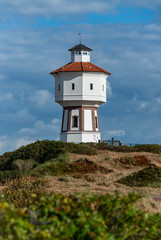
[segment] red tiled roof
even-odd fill
[[[111,73],[93,64],[89,62],[71,62],[59,68],[54,71],[50,72],[50,74],[52,74],[60,72],[75,72],[79,71],[81,72],[85,71],[86,72],[103,72],[108,74],[111,75]]]

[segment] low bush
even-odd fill
[[[102,142],[103,143],[92,144],[90,143],[89,145],[92,149],[92,147],[99,150],[106,150],[118,152],[148,152],[157,153],[161,153],[161,146],[157,144],[145,144],[139,145],[139,144],[135,146],[131,146],[131,147],[125,145],[123,146],[110,146],[106,143]]]
[[[133,148],[135,148],[135,151],[142,152],[144,151],[145,152],[160,153],[161,153],[161,146],[157,144],[147,144],[143,145],[137,145]]]
[[[23,172],[26,172],[30,170],[34,167],[35,163],[32,159],[28,159],[24,161],[25,160],[19,159],[17,159],[13,161],[12,164],[12,169],[15,170]]]
[[[97,143],[95,146],[96,149],[101,150],[105,150],[119,152],[134,152],[136,151],[134,147],[122,146],[110,146],[106,143],[102,143],[104,142],[100,143]]]
[[[131,187],[160,187],[161,185],[161,169],[156,167],[150,166],[152,167],[149,167],[134,173],[130,175],[119,180],[118,183],[121,183]]]
[[[161,214],[151,215],[136,209],[134,205],[139,198],[136,194],[129,194],[128,196],[112,195],[107,194],[103,196],[97,195],[93,195],[87,196],[86,194],[78,195],[64,196],[60,194],[56,195],[47,195],[41,198],[33,205],[28,208],[22,209],[18,209],[13,206],[5,202],[0,202],[0,239],[6,240],[10,239],[23,240],[35,240],[39,239],[44,240],[61,239],[59,240],[96,239],[101,240],[105,239],[112,240],[123,240],[152,239],[156,240],[161,239]]]
[[[68,164],[63,162],[56,161],[54,162],[47,162],[43,164],[38,165],[37,167],[30,171],[30,175],[33,176],[37,177],[48,176],[57,176],[62,175],[66,173],[68,168]]]

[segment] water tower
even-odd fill
[[[81,43],[69,49],[71,53],[71,62],[51,72],[55,79],[55,101],[60,104],[63,108],[62,127],[61,126],[60,140],[66,142],[73,142],[77,143],[84,142],[98,142],[101,138],[98,116],[98,107],[106,102],[106,79],[111,74],[107,71],[95,65],[90,62],[90,54],[92,50],[86,46]]]

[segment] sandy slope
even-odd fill
[[[146,211],[155,212],[161,212],[161,188],[137,187],[129,187],[125,185],[117,183],[117,180],[121,179],[123,176],[127,176],[142,169],[151,165],[161,167],[161,155],[157,154],[147,153],[144,152],[140,153],[120,153],[105,151],[99,151],[99,154],[94,156],[90,156],[74,154],[70,155],[71,163],[74,163],[78,160],[82,158],[86,158],[91,161],[98,166],[102,168],[94,173],[90,172],[91,166],[86,165],[82,167],[80,172],[75,172],[77,165],[75,164],[73,169],[70,174],[59,177],[50,177],[50,186],[49,191],[53,192],[57,192],[67,194],[86,191],[87,192],[95,192],[103,194],[107,193],[113,193],[118,190],[121,193],[137,192],[144,196],[138,203],[138,206]],[[134,159],[134,162],[129,164],[127,159]],[[124,158],[126,163],[120,162],[120,157],[124,162]],[[110,170],[107,174],[103,169]]]

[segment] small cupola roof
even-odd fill
[[[76,45],[73,47],[69,49],[68,50],[68,51],[81,50],[90,51],[94,51],[90,48],[89,48],[81,43],[77,45]]]

